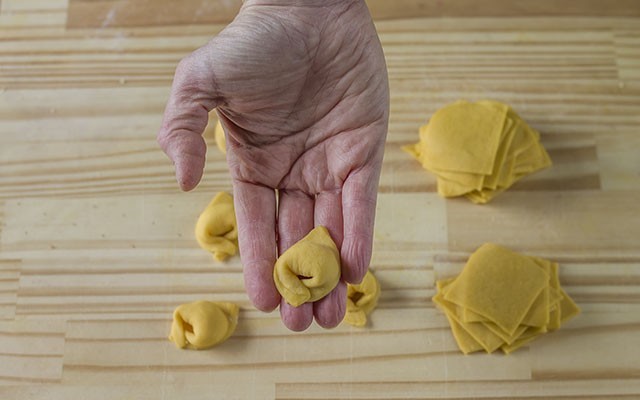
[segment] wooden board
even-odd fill
[[[391,87],[391,121],[381,181],[372,266],[381,281],[384,294],[367,330],[342,326],[328,332],[315,325],[300,335],[285,330],[276,313],[266,314],[254,310],[244,292],[239,258],[218,266],[197,245],[192,234],[196,217],[215,191],[231,188],[224,158],[212,147],[208,157],[205,180],[194,193],[180,194],[174,182],[172,167],[154,143],[176,62],[222,29],[238,8],[239,1],[186,1],[179,7],[167,0],[1,0],[0,7],[0,383],[1,399],[135,398],[346,399],[578,398],[627,399],[640,397],[640,135],[640,4],[635,1],[398,1],[369,1],[387,57]],[[436,280],[459,272],[468,254],[485,240],[498,242],[520,251],[553,259],[561,263],[561,281],[583,309],[583,314],[560,330],[509,356],[459,354],[444,317],[430,302]],[[463,199],[444,200],[436,194],[435,180],[400,149],[417,139],[417,129],[439,107],[458,98],[491,98],[508,102],[539,131],[555,167],[527,178],[487,206],[476,206]],[[237,332],[224,346],[205,352],[177,351],[167,339],[172,309],[180,303],[203,298],[235,301],[243,308]]]
[[[640,11],[635,0],[609,0],[605,2],[596,0],[564,0],[560,6],[555,0],[492,0],[488,1],[468,0],[449,0],[445,1],[429,0],[366,0],[373,17],[378,20],[429,17],[508,17],[531,16],[545,17],[554,16],[593,16],[636,17],[640,16]],[[116,27],[179,25],[199,23],[228,23],[233,19],[242,4],[242,0],[212,1],[190,0],[182,0],[179,7],[171,0],[70,0],[68,27],[81,28],[112,26]]]

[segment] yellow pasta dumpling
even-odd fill
[[[347,288],[347,296],[346,313],[343,321],[353,326],[362,327],[366,325],[367,321],[367,317],[377,305],[380,294],[380,285],[378,281],[371,271],[368,270],[361,283],[353,285],[348,283]]]
[[[199,217],[196,224],[195,233],[197,241],[202,248],[212,253],[213,257],[219,261],[223,261],[229,257],[235,255],[238,250],[238,236],[237,225],[234,208],[233,197],[229,194],[225,192],[219,192],[213,199]]]
[[[223,342],[229,338],[235,330],[237,325],[239,309],[237,305],[230,303],[222,302],[196,301],[196,302],[180,305],[174,312],[172,325],[169,340],[175,343],[178,348],[197,349],[205,349],[214,346]]]
[[[318,226],[302,239],[287,250],[277,259],[273,274],[275,284],[277,289],[287,303],[296,307],[306,302],[314,302],[324,297],[336,287],[340,279],[341,273],[340,255],[336,246],[327,229],[322,226]]]

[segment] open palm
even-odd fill
[[[363,0],[329,2],[325,0],[296,6],[271,1],[267,6],[258,1],[246,1],[236,19],[213,40],[180,63],[159,137],[160,144],[175,163],[178,180],[185,191],[196,186],[202,175],[206,149],[201,134],[205,127],[209,110],[216,108],[226,132],[228,161],[233,179],[241,256],[244,264],[245,284],[249,296],[257,308],[267,311],[279,306],[284,324],[294,330],[303,330],[311,324],[314,314],[319,325],[330,327],[337,325],[344,317],[346,292],[343,282],[330,294],[316,303],[293,307],[283,301],[275,288],[272,275],[276,257],[318,225],[326,226],[341,252],[343,280],[347,282],[360,282],[370,262],[377,187],[388,121],[388,86],[383,54],[372,22]]]

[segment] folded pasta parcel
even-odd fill
[[[579,308],[561,287],[558,277],[558,264],[547,260],[517,253],[498,245],[488,243],[483,245],[472,254],[458,277],[437,281],[437,293],[432,300],[445,312],[459,348],[466,354],[480,350],[490,353],[499,348],[505,353],[509,353],[528,343],[543,334],[559,328],[561,324],[578,314]]]
[[[461,100],[437,110],[426,125],[422,126],[419,131],[419,142],[402,148],[420,162],[423,167],[437,176],[438,193],[445,197],[465,196],[475,203],[486,203],[496,195],[512,186],[515,182],[528,175],[551,165],[551,160],[546,151],[539,142],[540,134],[533,129],[509,106],[501,102],[487,100],[472,102]]]
[[[380,294],[380,285],[373,273],[369,269],[360,284],[347,284],[347,302],[344,322],[353,326],[362,327],[367,324],[367,316],[376,308]]]
[[[326,228],[322,226],[317,226],[306,236],[283,253],[276,261],[273,275],[275,284],[277,289],[287,303],[296,307],[306,302],[314,302],[324,297],[336,287],[339,281],[341,274],[340,256],[337,247]]]
[[[220,344],[229,338],[235,330],[237,325],[239,309],[236,304],[224,302],[212,302],[203,300],[181,305],[174,312],[172,325],[169,340],[175,343],[178,348],[197,349],[205,349]]]
[[[198,218],[195,230],[196,239],[202,248],[212,253],[213,257],[219,261],[223,261],[229,257],[235,255],[238,251],[238,234],[233,199],[231,195],[225,192],[219,192],[212,200]]]

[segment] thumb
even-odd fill
[[[211,55],[207,53],[207,48],[203,47],[182,60],[178,65],[175,74],[170,96],[164,114],[162,125],[157,136],[157,141],[163,150],[174,163],[177,180],[182,190],[189,191],[196,187],[202,177],[205,164],[206,146],[202,134],[208,122],[208,113],[218,105],[219,100],[214,78],[213,65],[210,61]]]

